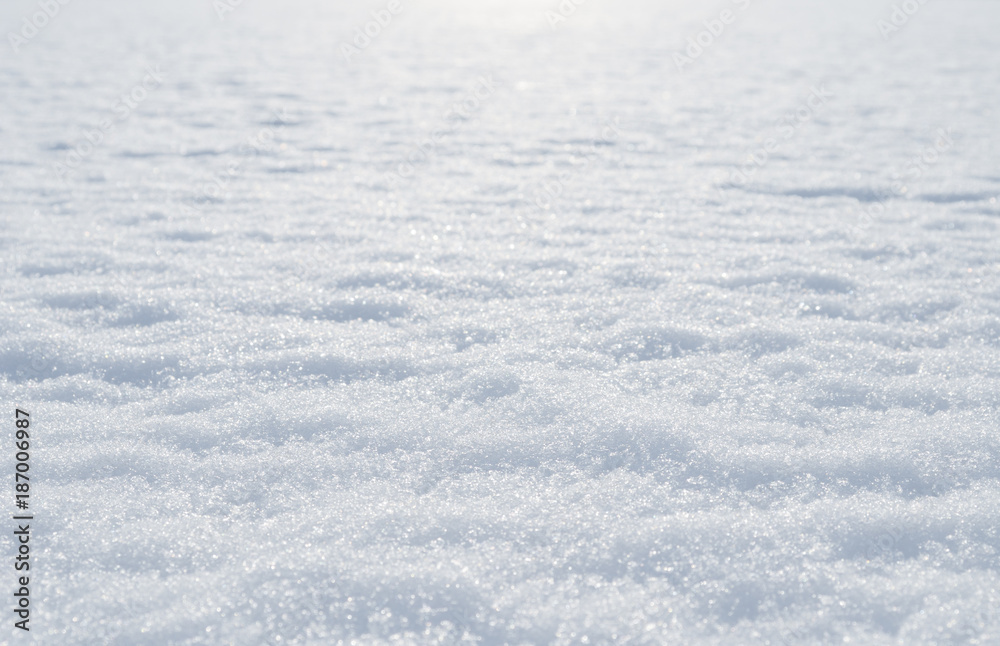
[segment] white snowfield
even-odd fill
[[[14,407],[31,413],[32,613],[30,634],[14,628],[13,520],[2,523],[0,643],[57,645],[596,644],[1000,644],[1000,3],[983,0],[918,0],[527,1],[7,0],[0,5],[0,369],[3,511],[13,513]]]

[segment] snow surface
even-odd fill
[[[78,0],[67,4],[15,54],[6,37],[0,57],[0,286],[0,388],[6,408],[27,407],[34,421],[34,615],[30,637],[4,626],[0,638],[11,644],[707,644],[1000,644],[1000,244],[1000,77],[1000,2],[929,0],[885,38],[877,25],[893,16],[892,2],[591,0],[551,26],[557,1],[401,0],[402,12],[348,62],[340,46],[388,2],[234,1],[225,13],[209,0]],[[675,59],[726,8],[733,21],[682,70]],[[0,5],[0,33],[18,31],[39,5],[9,0]],[[13,451],[6,445],[2,473],[12,473]],[[466,118],[445,113],[468,99]]]

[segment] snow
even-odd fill
[[[996,35],[1000,4],[970,0],[925,2],[884,38],[893,3],[769,0],[569,3],[517,0],[401,0],[399,14],[348,61],[341,50],[387,2],[229,2],[92,0],[67,3],[29,40],[0,54],[0,203],[0,391],[7,406],[30,409],[34,426],[33,631],[0,631],[10,644],[600,644],[1000,644],[1000,441],[1000,189]],[[725,9],[735,20],[681,70],[675,60]],[[0,6],[0,33],[17,32],[40,5],[18,0]]]

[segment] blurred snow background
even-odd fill
[[[8,643],[75,644],[765,644],[1000,644],[1000,441],[1000,185],[999,3],[976,0],[909,2],[903,24],[889,1],[588,2],[400,0],[400,13],[348,61],[342,47],[388,2],[76,0],[62,6],[32,38],[16,41],[40,4],[9,0],[0,5],[0,282],[0,387],[6,407],[27,406],[34,419],[35,615],[31,637],[12,635]]]

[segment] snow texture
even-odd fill
[[[30,636],[3,625],[0,642],[55,645],[266,644],[1000,644],[1000,250],[999,3],[982,0],[824,1],[401,0],[397,2],[7,0],[0,7],[0,209],[0,390],[8,416],[18,404],[33,418],[34,612]],[[13,451],[4,445],[1,473],[13,472]],[[33,32],[42,4],[58,10]],[[9,528],[2,531],[4,554],[15,550]]]

